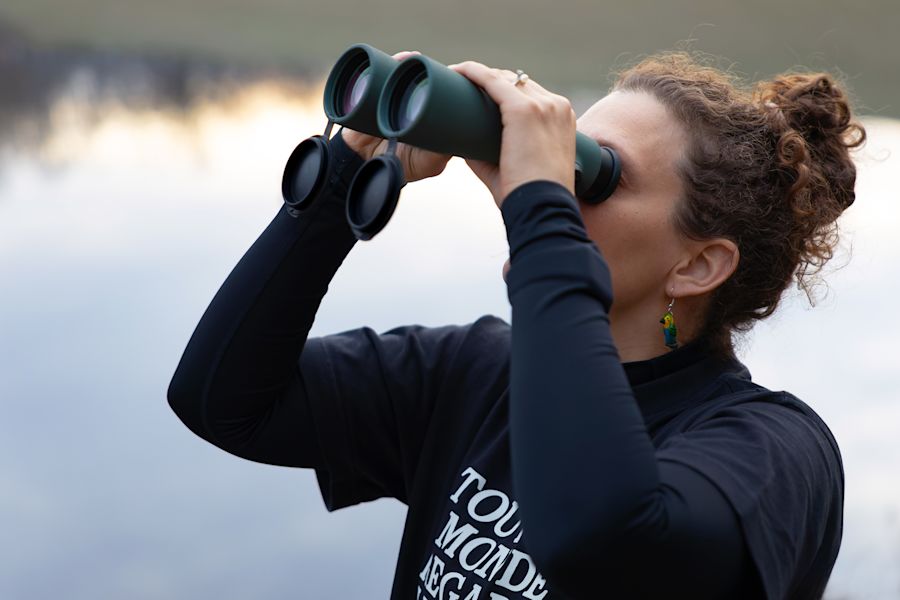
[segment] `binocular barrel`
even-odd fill
[[[479,88],[464,76],[428,57],[419,55],[409,57],[398,64],[388,78],[382,89],[376,112],[377,124],[384,137],[393,138],[411,145],[444,154],[448,154],[495,163],[499,162],[502,123],[499,108],[483,89]]]
[[[498,107],[484,90],[476,86],[462,75],[426,56],[412,56],[399,63],[387,79],[377,105],[377,124],[383,135],[427,150],[495,163],[499,162],[502,122]],[[576,194],[586,200],[600,201],[611,194],[617,182],[619,171],[618,158],[612,150],[601,146],[584,134],[576,131]]]
[[[502,123],[499,108],[486,92],[462,75],[426,55],[415,55],[398,62],[387,54],[366,44],[356,44],[347,49],[336,63],[325,85],[325,112],[335,123],[379,137],[394,138],[403,143],[441,153],[499,163]],[[576,195],[589,202],[600,202],[611,194],[617,182],[620,168],[618,157],[611,149],[601,146],[584,134],[576,131]]]
[[[345,51],[334,65],[326,81],[324,96],[324,111],[331,121],[337,124],[378,137],[385,137],[379,128],[375,117],[381,91],[389,76],[400,63],[391,56],[366,44],[356,44]]]

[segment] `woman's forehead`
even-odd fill
[[[682,127],[661,102],[649,93],[617,90],[600,99],[579,117],[577,123],[578,130],[605,145],[609,145],[632,156],[635,162],[655,161],[667,157],[674,158],[681,150],[686,140],[686,136]]]

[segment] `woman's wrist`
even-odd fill
[[[533,179],[519,184],[510,190],[498,204],[498,208],[503,212],[503,208],[509,200],[516,201],[517,198],[534,194],[542,194],[550,193],[555,195],[561,193],[574,199],[574,195],[571,190],[561,182],[550,179]]]
[[[357,172],[367,159],[366,157],[358,152],[348,143],[346,135],[347,131],[342,128],[338,133],[331,138],[329,142],[333,164],[333,169],[332,184],[339,182],[343,185],[345,192],[349,187],[350,183]]]

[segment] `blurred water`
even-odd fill
[[[278,210],[283,162],[298,141],[324,129],[320,83],[303,92],[281,81],[253,80],[223,96],[165,109],[135,105],[114,94],[99,93],[96,75],[74,70],[39,111],[17,112],[7,128],[0,165],[0,396],[4,412],[0,432],[0,598],[379,598],[388,596],[405,511],[399,503],[383,500],[328,515],[310,472],[251,463],[215,449],[186,430],[166,405],[165,389],[195,324],[224,277]],[[744,358],[757,380],[771,388],[791,390],[815,408],[831,427],[844,453],[847,486],[844,544],[828,591],[831,598],[888,598],[900,596],[900,442],[895,432],[900,416],[895,390],[900,368],[896,339],[896,298],[900,297],[900,204],[900,122],[869,118],[870,143],[860,157],[858,199],[843,220],[854,258],[829,278],[830,294],[812,311],[794,294],[776,317],[756,328]],[[441,177],[407,186],[392,222],[376,239],[356,246],[331,284],[311,334],[320,335],[366,324],[380,331],[403,323],[466,323],[487,312],[510,319],[501,269],[508,252],[502,221],[489,194],[457,158]]]

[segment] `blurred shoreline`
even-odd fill
[[[106,111],[112,106],[134,112],[152,111],[189,119],[191,114],[203,105],[227,102],[249,86],[273,82],[300,95],[305,95],[318,75],[301,69],[267,68],[229,64],[223,62],[183,56],[129,53],[73,46],[43,47],[34,43],[10,25],[0,21],[0,150],[12,148],[21,151],[36,150],[52,134],[54,106],[63,98],[77,99],[86,125],[101,121]]]

